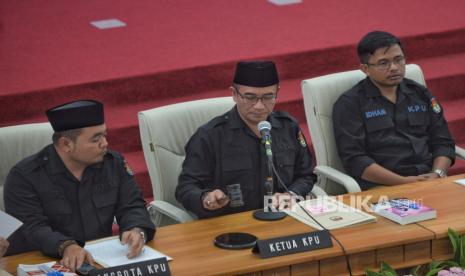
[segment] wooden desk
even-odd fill
[[[364,192],[359,194],[369,194],[376,198],[381,195],[388,194],[392,197],[407,197],[417,200],[422,200],[424,204],[437,210],[437,219],[416,223],[416,224],[429,230],[434,234],[434,238],[431,242],[431,258],[437,260],[443,260],[453,258],[453,250],[448,237],[448,228],[451,228],[460,234],[465,234],[465,187],[455,183],[452,180],[465,178],[464,174],[422,183],[417,183],[402,185],[397,187],[378,189]]]
[[[262,259],[248,250],[225,250],[217,248],[213,245],[213,237],[226,232],[246,232],[251,233],[262,239],[314,231],[311,228],[288,217],[283,220],[274,222],[263,222],[254,220],[250,212],[158,228],[155,240],[148,244],[175,259],[169,263],[173,275],[281,275],[347,275],[345,260],[341,249],[334,240],[334,247],[330,248],[267,259]],[[447,229],[450,226],[460,233],[465,233],[465,204],[462,200],[465,196],[465,187],[452,183],[453,180],[464,176],[451,177],[451,178],[373,190],[345,196],[344,201],[348,202],[351,196],[372,197],[372,202],[382,195],[393,197],[402,196],[414,199],[422,198],[425,204],[438,210],[438,219],[402,226],[381,217],[375,223],[334,230],[332,232],[341,242],[349,256],[354,275],[361,275],[366,267],[377,267],[381,259],[398,268],[407,267],[429,262],[434,258],[447,258],[451,256],[452,249],[448,246]],[[51,260],[36,252],[7,257],[0,261],[3,267],[11,273],[15,272],[18,263],[37,263]]]

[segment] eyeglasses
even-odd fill
[[[387,70],[394,64],[398,66],[404,66],[406,63],[406,58],[403,56],[400,56],[396,57],[392,60],[382,60],[375,64],[367,63],[366,62],[367,65],[375,67],[376,69],[384,71]]]
[[[254,105],[260,100],[264,105],[271,104],[275,103],[277,96],[277,92],[275,93],[271,93],[265,94],[260,97],[254,94],[244,94],[240,93],[237,87],[233,86],[236,92],[246,103],[250,105]]]

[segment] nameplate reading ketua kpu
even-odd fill
[[[267,258],[280,256],[302,252],[309,251],[317,249],[328,248],[333,246],[331,238],[328,230],[317,231],[308,233],[293,235],[282,237],[264,240],[257,240],[257,241],[253,249],[253,253],[259,253],[262,258]]]
[[[89,274],[91,276],[142,276],[155,275],[170,276],[171,274],[168,264],[167,259],[164,257],[146,261],[138,262],[124,265],[111,267],[102,269],[95,269],[90,271]]]

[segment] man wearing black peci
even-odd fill
[[[48,110],[46,114],[54,130],[53,144],[47,146],[38,153],[24,159],[14,166],[8,174],[4,189],[4,199],[6,212],[25,223],[13,236],[10,254],[28,250],[38,249],[47,255],[61,258],[62,263],[73,270],[79,268],[84,261],[92,263],[92,255],[83,248],[85,241],[111,236],[114,219],[118,222],[122,243],[128,245],[128,257],[132,258],[140,254],[145,243],[153,238],[155,230],[145,206],[145,202],[129,167],[121,155],[108,149],[107,130],[105,123],[103,106],[100,102],[89,100],[82,100],[64,104]]]
[[[286,113],[273,110],[279,90],[279,81],[275,63],[268,61],[253,61],[237,63],[233,84],[230,88],[236,105],[228,112],[213,119],[198,129],[186,146],[186,155],[176,192],[176,198],[188,210],[203,218],[263,208],[265,191],[264,182],[269,174],[266,155],[257,126],[259,122],[266,120],[271,123],[272,147],[274,163],[279,175],[292,193],[305,197],[313,188],[311,157],[305,140],[296,121]],[[275,202],[279,202],[279,196],[286,192],[275,178],[273,184]]]
[[[386,32],[374,31],[364,36],[358,45],[358,55],[361,63],[360,67],[367,77],[341,96],[333,107],[333,120],[334,132],[339,154],[346,171],[359,182],[362,189],[367,189],[379,185],[394,185],[431,179],[438,177],[444,177],[455,158],[455,146],[443,114],[443,110],[433,95],[423,86],[405,77],[406,59],[403,47],[398,38]]]

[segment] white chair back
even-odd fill
[[[181,170],[182,163],[185,157],[185,145],[198,128],[212,119],[230,110],[235,104],[232,97],[221,97],[180,103],[139,112],[139,124],[143,149],[146,162],[148,167],[153,190],[154,202],[161,201],[167,202],[181,209],[182,205],[177,202],[175,198],[175,191]],[[154,223],[159,226],[175,223],[177,219],[170,218],[159,212],[151,212]],[[169,204],[167,208],[173,208]]]
[[[0,128],[0,155],[1,153],[0,162],[0,209],[4,211],[3,188],[7,175],[12,167],[21,160],[26,157],[34,154],[40,151],[44,147],[52,142],[53,129],[49,123],[37,123],[33,124],[28,124],[5,127]]]

